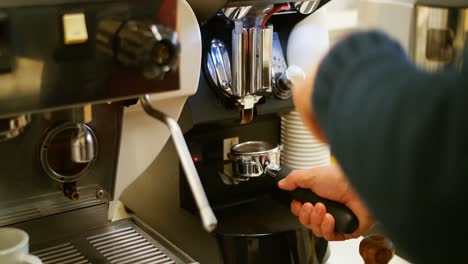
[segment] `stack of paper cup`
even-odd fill
[[[281,163],[283,165],[288,166],[294,169],[305,169],[315,167],[330,165],[330,150],[328,146],[317,139],[305,126],[297,112],[293,111],[283,116],[281,122],[281,142],[282,146]]]
[[[330,38],[327,23],[327,12],[326,7],[322,7],[311,15],[307,16],[293,28],[288,40],[287,57],[288,64],[297,66],[307,73],[317,65],[318,65],[329,49],[330,45]],[[281,141],[283,149],[281,157],[282,164],[295,169],[301,169],[329,165],[330,163],[330,151],[328,146],[318,141],[304,125],[298,113],[296,112],[290,112],[282,117],[281,128]]]

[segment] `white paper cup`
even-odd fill
[[[321,142],[318,139],[311,134],[309,133],[290,133],[287,135],[281,135],[281,138],[286,140],[286,139],[290,138],[297,139],[314,140],[313,141]]]
[[[306,156],[300,157],[288,156],[287,161],[296,162],[301,162],[305,163],[305,166],[308,163],[313,163],[325,161],[329,160],[329,155],[322,155],[318,156]]]
[[[296,121],[297,122],[301,122],[302,124],[302,118],[298,116],[288,116],[287,120],[286,118],[284,118],[280,119],[284,122],[292,121],[292,122]]]
[[[306,169],[316,167],[330,165],[330,151],[329,146],[321,141],[314,135],[309,130],[304,124],[298,113],[294,111],[283,116],[281,120],[281,135],[280,137],[282,146],[281,159],[281,164],[296,169]]]
[[[0,264],[42,264],[42,261],[38,257],[29,254],[29,238],[28,234],[24,231],[20,229],[14,228],[0,228]]]
[[[315,160],[319,158],[328,158],[330,155],[329,151],[327,150],[310,151],[304,152],[297,154],[294,150],[290,151],[291,150],[283,150],[281,153],[282,156],[294,158],[300,158],[303,160]]]
[[[307,145],[311,147],[320,146],[324,146],[324,144],[319,140],[315,138],[308,138],[304,136],[300,136],[290,135],[289,137],[283,136],[281,136],[281,142],[283,142],[283,144],[292,143],[298,143]]]
[[[305,157],[309,158],[322,157],[328,157],[330,154],[328,150],[327,149],[317,150],[308,150],[304,151],[299,154],[296,154],[294,149],[286,149],[281,151],[282,155],[285,154],[284,156],[287,157],[288,155],[294,157]]]
[[[289,126],[296,126],[305,127],[305,124],[299,120],[282,120],[281,123],[282,125]]]
[[[284,164],[284,165],[294,169],[307,169],[321,167],[330,165],[328,164],[330,163],[326,161],[314,163],[304,164],[306,163],[285,162],[284,162],[282,160],[282,164]]]
[[[281,131],[282,135],[285,135],[282,137],[286,138],[290,137],[292,135],[304,137],[313,137],[313,135],[309,132],[308,131],[300,132],[295,131],[294,129],[282,128]]]
[[[320,143],[316,142],[308,142],[296,140],[287,140],[289,141],[283,140],[285,141],[282,141],[283,148],[287,148],[292,149],[292,148],[296,149],[296,147],[300,147],[301,148],[300,151],[301,152],[304,150],[315,150],[320,149],[318,150],[324,149],[328,148],[327,147]]]

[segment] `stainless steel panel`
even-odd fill
[[[425,6],[417,6],[416,11],[415,36],[413,46],[413,55],[416,63],[425,69],[432,71],[438,70],[450,65],[460,67],[462,63],[461,59],[463,50],[466,44],[468,33],[468,8],[444,8]]]
[[[273,26],[269,26],[262,30],[262,47],[263,45],[262,54],[262,65],[261,67],[263,84],[261,90],[268,92],[272,92],[272,60],[273,38]]]
[[[222,41],[218,39],[213,39],[211,43],[210,48],[209,54],[207,58],[207,67],[213,82],[217,84],[217,87],[222,88],[223,92],[229,95],[232,95],[232,81],[230,60],[228,54],[227,49]]]
[[[262,42],[262,30],[255,28],[251,28],[248,30],[249,34],[249,53],[247,63],[249,66],[249,75],[250,80],[249,84],[249,90],[252,95],[256,93],[261,89],[262,85],[262,65],[263,63],[261,54],[263,49]]]
[[[150,242],[132,227],[130,226],[124,228],[93,236],[87,238],[90,244],[94,246],[106,259],[108,262],[122,264],[139,262],[152,263],[158,261],[161,263],[176,263],[158,248]]]
[[[108,222],[105,214],[107,206],[93,206],[92,208],[79,210],[30,221],[14,226],[24,230],[30,234],[30,251],[41,259],[45,264],[90,263],[99,264],[103,263],[119,264],[136,263],[147,264],[151,263],[168,264],[194,264],[198,263],[191,258],[158,233],[147,226],[138,219],[134,218],[113,222]]]
[[[40,258],[44,264],[53,264],[57,263],[64,264],[72,263],[77,264],[92,264],[81,253],[72,243],[68,242],[63,244],[36,251],[32,253]]]
[[[17,201],[14,203],[5,204],[0,203],[0,226],[4,226],[37,218],[47,216],[52,214],[64,212],[105,203],[110,200],[109,193],[100,198],[96,198],[96,190],[100,188],[96,186],[87,186],[89,187],[80,188],[81,198],[77,201],[71,201],[60,192],[53,193],[36,196],[31,197]]]
[[[176,1],[168,0],[119,0],[115,1],[97,0],[47,0],[29,1],[17,0],[7,1],[1,0],[0,5],[0,29],[1,33],[0,44],[2,51],[0,55],[0,63],[2,67],[0,74],[0,117],[9,117],[27,113],[58,110],[91,102],[96,103],[125,100],[146,94],[178,89],[178,73],[168,74],[164,80],[148,80],[139,71],[115,62],[113,57],[103,53],[97,46],[98,26],[100,21],[115,16],[146,18],[159,25],[176,28]],[[78,12],[85,15],[85,25],[88,37],[82,44],[65,44],[63,35],[65,30],[62,21],[64,15]],[[167,9],[159,14],[160,5]]]
[[[81,194],[81,199],[77,201],[70,200],[64,196],[62,184],[50,177],[41,165],[40,155],[43,148],[43,141],[48,133],[54,128],[70,121],[71,117],[71,111],[60,111],[44,114],[36,114],[31,116],[32,120],[21,135],[13,139],[0,143],[0,155],[3,159],[0,163],[0,170],[3,174],[0,178],[0,226],[6,225],[27,220],[107,202],[112,199],[120,137],[122,106],[118,104],[93,105],[93,121],[88,124],[93,131],[97,139],[99,152],[94,162],[85,173],[78,178],[74,179]],[[48,150],[57,153],[53,156],[59,161],[56,167],[62,169],[64,176],[73,174],[69,166],[83,166],[72,163],[71,154],[65,147],[70,151],[70,141],[63,137],[61,143],[57,145],[56,151]],[[84,167],[77,167],[81,170]]]
[[[239,97],[242,97],[246,95],[247,88],[246,87],[247,65],[248,41],[248,35],[247,30],[243,28],[242,22],[235,22],[235,27],[232,33],[232,90],[233,94]]]

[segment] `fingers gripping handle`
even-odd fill
[[[304,203],[309,202],[313,204],[319,203],[323,203],[326,207],[328,212],[334,217],[335,221],[335,232],[341,233],[350,234],[357,230],[359,224],[357,218],[354,214],[349,208],[342,204],[329,200],[323,198],[319,196],[307,189],[297,189],[291,193],[291,199]]]
[[[347,207],[343,204],[323,198],[308,189],[299,188],[295,190],[290,192],[290,196],[292,200],[298,201],[302,203],[309,202],[314,205],[319,202],[324,204],[327,208],[327,212],[333,216],[335,220],[335,232],[341,233],[350,234],[357,230],[359,223],[357,218],[353,212]],[[277,182],[285,178],[294,170],[288,167],[282,167],[276,174],[275,178]]]

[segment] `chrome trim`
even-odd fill
[[[229,19],[232,20],[240,20],[244,18],[249,12],[251,10],[252,6],[244,6],[242,7],[230,7],[222,9],[223,14]]]
[[[10,118],[0,119],[0,142],[8,140],[17,137],[25,128],[31,121],[31,116],[29,115],[21,115],[19,116],[12,117]]]
[[[280,164],[280,160],[281,150],[280,146],[261,141],[249,141],[235,145],[231,150],[229,156],[232,161],[233,171],[233,178],[246,178],[259,177],[264,175],[266,167],[271,164]]]
[[[249,70],[250,78],[249,93],[252,95],[256,93],[257,91],[261,89],[262,83],[262,69],[261,46],[263,49],[262,42],[262,30],[255,28],[251,28],[248,30],[249,36],[249,49],[248,62],[250,66]]]
[[[94,144],[93,149],[94,154],[92,160],[88,162],[84,169],[80,172],[74,175],[62,175],[51,168],[48,159],[48,152],[49,146],[52,140],[63,131],[71,129],[77,129],[77,124],[68,122],[54,128],[46,134],[46,136],[43,140],[41,145],[40,158],[42,167],[47,174],[53,179],[57,181],[62,183],[67,182],[76,182],[82,177],[89,173],[97,157],[98,153],[97,142],[97,138],[94,133],[92,129],[86,125],[83,125],[89,134],[93,139]]]
[[[77,130],[76,137],[72,138],[71,147],[71,154],[72,160],[76,163],[88,163],[95,159],[95,151],[94,149],[96,144],[93,136],[90,131],[84,127],[86,126],[82,123],[77,124]]]
[[[229,95],[233,94],[231,87],[232,87],[232,83],[231,68],[229,56],[225,44],[221,40],[217,39],[213,39],[211,43],[210,48],[208,55],[207,64],[209,72],[213,82],[219,87],[223,89],[223,91]]]
[[[274,150],[279,149],[279,146],[267,142],[261,141],[250,141],[246,142],[240,143],[232,147],[231,151],[231,155],[262,155],[267,154],[271,151]]]
[[[234,30],[232,32],[232,71],[233,81],[232,85],[233,89],[233,94],[239,97],[242,97],[246,95],[246,78],[247,74],[246,67],[245,63],[247,59],[248,49],[248,34],[247,30],[243,28],[242,22],[236,22]]]
[[[304,14],[310,14],[315,11],[320,3],[320,0],[312,0],[310,1],[305,1],[295,2],[294,5],[295,8],[299,13]]]
[[[249,29],[248,45],[249,45],[247,61],[245,64],[249,65],[248,68],[250,81],[248,86],[250,95],[254,95],[262,93],[266,91],[271,91],[272,75],[271,71],[272,67],[271,58],[272,60],[273,38],[273,27],[271,25],[264,29],[252,28]]]
[[[273,94],[279,99],[285,100],[291,97],[293,87],[307,78],[304,72],[299,66],[291,65],[280,75],[278,77],[275,81],[275,85],[273,89]]]
[[[266,28],[262,30],[262,58],[261,73],[261,77],[263,81],[261,89],[266,92],[272,92],[272,62],[273,36],[273,26],[270,25]]]

